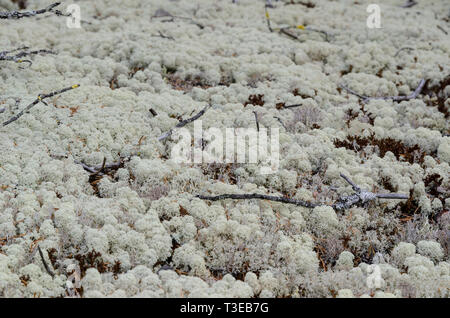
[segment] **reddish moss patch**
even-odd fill
[[[250,104],[253,105],[259,106],[263,106],[265,102],[264,101],[264,94],[256,94],[254,95],[250,95],[248,99],[249,100],[244,103],[244,107],[245,107]]]
[[[213,86],[207,84],[204,79],[203,80],[200,76],[188,77],[185,79],[183,79],[176,75],[171,74],[167,76],[168,83],[169,82],[170,83],[173,89],[182,91],[187,92],[191,91],[194,87],[199,87],[203,89],[207,89]]]
[[[398,140],[390,138],[377,139],[373,134],[368,137],[354,136],[348,135],[346,140],[334,140],[334,145],[338,148],[343,147],[350,150],[358,152],[369,146],[375,147],[378,154],[382,159],[388,151],[392,152],[395,156],[397,160],[409,162],[410,164],[417,163],[422,164],[426,154],[417,144],[411,147],[407,146],[402,142]]]
[[[444,117],[447,118],[450,116],[449,110],[447,105],[446,107],[446,101],[447,99],[444,92],[445,88],[450,85],[450,75],[449,75],[436,85],[430,87],[430,80],[427,80],[421,94],[427,94],[432,100],[428,101],[427,104],[429,106],[437,107],[438,111],[444,114]]]

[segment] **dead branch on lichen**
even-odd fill
[[[161,31],[158,31],[158,35],[153,35],[164,39],[174,40],[172,41],[176,40],[171,36],[168,36],[164,35]]]
[[[278,31],[278,32],[287,36],[295,40],[301,40],[299,37],[292,33],[287,30],[300,30],[314,32],[319,33],[324,36],[324,38],[328,43],[330,38],[330,37],[328,33],[322,30],[320,30],[313,28],[309,26],[300,25],[283,27],[279,28],[273,28],[271,24],[271,21],[268,9],[270,6],[270,8],[274,7],[266,4],[265,7],[265,15],[268,28],[270,32]]]
[[[285,197],[274,196],[255,193],[247,194],[225,194],[214,196],[197,195],[197,197],[203,200],[215,201],[227,199],[234,199],[238,200],[245,199],[260,199],[296,205],[308,208],[314,208],[320,206],[330,206],[335,210],[343,210],[348,209],[354,206],[364,206],[369,202],[378,198],[383,199],[408,199],[410,196],[396,193],[388,193],[384,194],[380,193],[375,193],[368,191],[362,189],[358,186],[346,176],[341,173],[340,176],[352,186],[354,193],[348,196],[340,197],[334,204],[330,205],[309,202],[302,200],[297,200]]]
[[[174,129],[183,127],[188,124],[194,121],[202,116],[207,110],[210,106],[211,105],[207,105],[206,107],[194,116],[185,120],[181,121],[173,128],[159,137],[158,140],[159,141],[163,140],[169,137],[172,133]]]
[[[33,107],[39,103],[41,102],[47,105],[47,104],[44,100],[53,96],[61,94],[65,92],[76,88],[80,86],[81,85],[77,84],[70,87],[65,88],[48,94],[39,94],[37,98],[31,103],[21,111],[19,113],[12,117],[2,124],[3,127],[17,120],[27,112]]]
[[[415,1],[413,0],[409,0],[404,4],[400,6],[403,8],[409,8],[415,6],[417,4],[419,4]]]
[[[0,61],[12,61],[18,63],[29,63],[29,67],[31,67],[32,63],[30,60],[23,59],[23,57],[40,54],[56,54],[55,52],[48,50],[44,49],[32,51],[25,51],[29,49],[29,47],[28,47],[23,47],[12,50],[0,52]],[[9,55],[14,52],[18,52],[19,50],[20,52],[14,55]]]
[[[256,111],[253,111],[255,118],[255,120],[258,133],[259,131],[259,126],[258,115]]]
[[[52,13],[58,16],[65,16],[61,11],[53,9],[56,7],[60,5],[62,3],[58,2],[57,2],[50,5],[43,9],[24,12],[15,11],[5,12],[0,12],[0,19],[19,19],[28,17],[32,17],[38,15],[48,13]]]
[[[404,47],[400,48],[395,54],[394,57],[397,57],[400,52],[406,50],[411,51],[409,50],[414,50],[414,48],[408,47]]]
[[[151,18],[151,19],[156,18],[162,18],[166,17],[171,19],[165,20],[160,21],[163,22],[174,22],[175,19],[186,20],[195,25],[201,29],[204,29],[205,26],[197,22],[191,18],[190,17],[186,17],[173,15],[163,9],[157,9],[155,13]]]
[[[400,101],[404,101],[412,99],[414,99],[419,95],[423,88],[425,84],[425,79],[421,79],[421,80],[418,86],[415,91],[411,94],[406,96],[395,96],[373,97],[369,97],[364,95],[358,94],[358,93],[343,85],[339,85],[340,88],[344,89],[351,94],[352,94],[362,99],[364,104],[365,103],[370,100],[387,100]]]
[[[37,245],[38,251],[43,264],[45,269],[49,275],[53,278],[55,275],[51,270],[44,257],[41,249],[39,245]]]

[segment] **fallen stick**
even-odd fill
[[[39,245],[37,245],[38,251],[40,256],[45,269],[49,275],[53,278],[55,275],[51,270],[46,261],[45,260],[45,259]]]
[[[47,94],[39,94],[36,100],[34,101],[17,114],[2,124],[3,127],[17,120],[27,112],[33,107],[40,102],[44,103],[46,105],[48,104],[44,102],[44,98],[45,99],[61,94],[65,92],[79,87],[80,85],[79,84],[75,84],[75,85]]]
[[[411,94],[406,96],[396,96],[374,97],[370,97],[359,94],[347,87],[341,84],[340,87],[344,89],[351,94],[352,94],[359,97],[359,98],[363,99],[363,103],[365,103],[370,100],[384,100],[403,101],[413,99],[414,99],[419,95],[423,88],[425,84],[425,79],[421,79],[421,80],[418,86],[415,91]]]
[[[13,61],[17,63],[29,63],[29,67],[31,67],[32,63],[30,60],[26,60],[22,59],[23,57],[28,56],[40,54],[56,54],[55,52],[48,50],[44,49],[26,52],[28,51],[24,51],[30,48],[28,47],[23,47],[12,50],[0,52],[0,61],[4,60],[5,61]],[[17,51],[21,51],[21,52],[15,55],[7,55],[9,54]]]
[[[417,4],[417,2],[413,0],[409,0],[404,4],[400,6],[403,8],[408,8],[412,7]]]
[[[297,29],[320,33],[325,36],[325,40],[329,43],[329,35],[327,32],[306,26],[301,25],[291,26],[279,28],[272,28],[271,23],[270,14],[269,16],[268,8],[273,8],[273,6],[266,4],[265,7],[265,15],[268,28],[270,32],[278,31],[278,32],[286,35],[296,40],[300,40],[301,39],[297,36],[287,31],[287,30],[292,29]]]
[[[259,125],[258,116],[256,111],[253,111],[255,118],[257,130],[259,133]]]
[[[30,11],[26,12],[12,11],[8,12],[0,12],[0,19],[20,19],[22,18],[35,16],[40,14],[49,13],[53,13],[58,16],[63,15],[61,11],[53,9],[61,4],[60,2],[57,2],[50,5],[43,9]]]
[[[400,48],[395,54],[394,57],[398,56],[399,53],[404,50],[414,50],[414,48],[408,47],[402,47],[404,48]]]
[[[151,19],[156,18],[160,18],[167,17],[171,18],[170,20],[162,21],[163,22],[173,22],[174,20],[175,19],[188,20],[193,24],[200,28],[200,29],[204,29],[204,25],[201,24],[197,22],[193,19],[189,17],[186,17],[173,15],[163,9],[158,9],[157,11],[156,9],[155,15],[152,16]]]
[[[409,199],[408,195],[393,193],[382,194],[380,193],[374,193],[369,191],[363,190],[342,173],[339,175],[350,184],[355,193],[351,195],[339,198],[334,204],[330,205],[309,202],[302,200],[297,200],[288,198],[255,193],[249,194],[225,194],[214,196],[197,195],[198,198],[205,200],[216,201],[226,199],[260,199],[285,203],[292,204],[308,208],[314,208],[320,206],[330,206],[335,210],[344,210],[356,205],[359,206],[363,206],[377,198],[386,199]]]
[[[171,129],[167,132],[162,135],[158,138],[158,141],[164,140],[165,139],[171,135],[174,129],[183,127],[188,124],[194,121],[202,116],[207,110],[210,106],[211,105],[207,105],[206,107],[194,116],[178,123],[175,127]]]

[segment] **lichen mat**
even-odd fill
[[[449,118],[448,7],[447,1],[415,2],[388,0],[380,4],[381,28],[368,28],[368,3],[318,0],[298,1],[230,0],[216,1],[110,0],[63,2],[2,0],[0,10],[0,297],[438,297],[449,298],[450,154]],[[171,155],[180,131],[192,133],[200,120],[204,130],[251,129],[259,133],[277,128],[279,132],[279,163],[277,172],[260,175],[260,163],[232,162],[175,163]],[[208,149],[214,141],[204,136],[192,142],[192,148]],[[79,6],[80,28],[76,28],[77,11],[68,11],[70,4]]]

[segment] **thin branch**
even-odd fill
[[[53,9],[61,4],[60,2],[56,2],[43,9],[30,11],[26,12],[13,11],[9,12],[0,12],[0,19],[20,19],[22,18],[35,16],[40,14],[49,13],[53,13],[58,16],[63,15],[61,11]]]
[[[423,88],[425,84],[425,79],[421,79],[421,80],[418,86],[415,91],[411,94],[406,96],[396,96],[374,97],[370,97],[359,94],[354,91],[343,85],[339,85],[340,87],[344,89],[348,92],[359,97],[359,98],[363,99],[364,104],[365,103],[370,100],[384,100],[403,101],[413,99],[414,99],[419,95]]]
[[[409,0],[404,4],[400,6],[403,8],[409,8],[414,6],[418,3],[417,2],[413,0]]]
[[[224,194],[215,196],[211,196],[197,195],[197,197],[203,200],[215,201],[227,199],[234,199],[238,200],[243,199],[260,199],[279,202],[285,203],[292,204],[309,208],[313,208],[320,205],[320,204],[311,203],[306,201],[300,200],[296,200],[284,197],[280,197],[276,196],[266,195],[255,193],[249,194]]]
[[[282,109],[292,108],[301,106],[304,104],[293,104],[291,105],[283,106]]]
[[[183,127],[188,124],[194,121],[202,116],[207,110],[210,106],[211,105],[207,105],[206,107],[194,116],[178,123],[175,127],[171,129],[167,132],[162,135],[158,138],[158,141],[164,140],[165,139],[171,135],[174,129]]]
[[[341,173],[340,176],[350,184],[355,193],[351,195],[338,198],[338,199],[334,204],[330,205],[309,202],[302,200],[296,200],[288,198],[255,193],[249,194],[225,194],[214,196],[197,195],[196,197],[205,200],[215,201],[227,199],[260,199],[285,203],[292,204],[308,208],[314,208],[320,206],[330,206],[335,210],[344,210],[356,205],[357,206],[363,206],[377,198],[388,199],[408,199],[410,196],[396,193],[381,194],[363,190],[358,186],[348,177]]]
[[[38,251],[40,256],[45,269],[49,275],[53,278],[55,275],[51,270],[47,263],[48,262],[46,262],[41,249],[39,245],[37,245]]]
[[[257,130],[259,133],[259,125],[258,116],[256,111],[253,111],[255,118]]]
[[[65,92],[79,87],[80,85],[79,84],[75,84],[75,85],[47,94],[39,94],[36,100],[35,100],[21,111],[19,113],[12,117],[2,124],[3,127],[17,120],[27,112],[33,107],[40,102],[45,103],[43,104],[47,105],[44,101],[45,99],[61,94]]]
[[[55,52],[48,50],[44,49],[32,51],[25,51],[29,49],[29,47],[28,47],[23,47],[12,50],[0,52],[0,61],[4,60],[7,61],[13,61],[17,63],[29,63],[29,67],[31,67],[32,63],[30,60],[26,60],[22,59],[23,57],[28,56],[40,54],[56,54]],[[18,51],[22,51],[14,55],[8,55],[11,53],[16,52]]]
[[[173,41],[175,40],[172,36],[168,36],[164,35],[161,31],[158,31],[158,35],[153,35],[156,36],[166,39],[173,40]]]
[[[161,22],[173,22],[175,18],[176,19],[187,20],[201,29],[204,29],[204,25],[201,24],[189,17],[177,16],[171,14],[163,9],[157,9],[155,13],[151,18],[151,19],[156,18],[160,18],[167,17],[172,18]]]
[[[285,130],[287,131],[287,129],[285,125],[281,119],[282,118],[280,118],[276,116],[273,117],[276,118]]]
[[[404,50],[414,50],[414,48],[408,47],[402,47],[404,48],[400,48],[395,54],[394,57],[397,57],[400,52]]]
[[[307,31],[316,32],[322,34],[325,38],[326,41],[329,42],[329,35],[327,32],[320,30],[307,26],[300,25],[284,27],[280,28],[272,28],[271,23],[271,21],[269,13],[268,8],[273,8],[273,6],[266,3],[265,8],[265,15],[268,28],[270,32],[274,32],[275,30],[296,40],[300,40],[300,38],[292,33],[288,32],[288,30],[293,29],[298,29]]]

